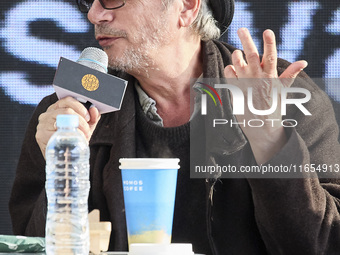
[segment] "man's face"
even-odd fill
[[[128,0],[122,8],[114,10],[107,10],[103,9],[98,1],[95,1],[88,15],[89,20],[95,25],[95,36],[109,57],[109,66],[114,69],[121,70],[127,72],[140,72],[148,68],[152,67],[157,57],[162,57],[157,54],[160,48],[170,43],[171,39],[171,24],[175,24],[173,19],[171,19],[171,7],[167,11],[160,0]]]

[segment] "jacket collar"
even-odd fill
[[[212,127],[213,119],[224,119],[236,121],[235,117],[232,113],[232,108],[230,100],[230,95],[224,90],[216,89],[221,97],[223,105],[215,106],[211,100],[207,100],[209,114],[205,116],[206,145],[210,152],[218,154],[229,155],[241,149],[247,143],[246,139],[238,125],[230,127],[230,125],[219,125],[214,128]],[[121,109],[112,113],[103,114],[99,123],[90,140],[90,145],[101,144],[105,144],[110,145],[117,144],[117,137],[126,136],[135,136],[135,98],[136,94],[134,86],[135,78],[124,73],[113,73],[128,81],[127,87]],[[232,46],[216,40],[202,42],[203,66],[203,78],[217,78],[224,82],[224,67],[231,63],[231,54],[234,49]]]
[[[231,119],[234,123],[238,122],[232,112],[232,108],[229,91],[222,89],[216,89],[221,98],[222,105],[218,104],[215,106],[212,100],[207,100],[207,115],[204,117],[205,125],[206,149],[208,154],[229,155],[234,153],[244,147],[247,141],[241,129],[238,125],[217,125],[213,128],[213,119],[226,119],[230,123]],[[224,67],[231,64],[231,54],[235,49],[235,48],[225,43],[215,40],[211,41],[203,42],[203,64],[204,62],[203,71],[204,69],[203,77],[211,79],[215,83],[218,82],[222,84],[226,83],[224,76]],[[214,86],[214,84],[209,85]]]
[[[126,79],[128,83],[120,110],[114,112],[103,114],[92,136],[90,141],[90,145],[101,144],[105,144],[110,145],[117,144],[117,137],[134,134],[135,124],[135,90],[134,86],[135,78],[131,76],[124,74],[126,75],[119,75],[121,78]]]

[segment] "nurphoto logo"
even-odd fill
[[[207,94],[211,97],[217,107],[217,103],[215,97],[220,101],[220,105],[223,107],[222,101],[216,89],[225,89],[231,91],[232,109],[233,115],[245,115],[245,106],[253,114],[259,116],[267,116],[273,114],[279,108],[281,116],[285,116],[287,113],[287,105],[294,105],[306,116],[312,115],[303,104],[311,100],[311,93],[307,89],[295,87],[282,87],[279,92],[277,87],[271,88],[271,99],[272,103],[269,109],[255,109],[254,102],[253,87],[248,87],[246,93],[247,93],[246,97],[243,92],[238,86],[229,84],[215,84],[214,87],[202,82],[196,82],[203,86],[201,87],[195,87],[202,92],[201,97],[201,115],[207,115]],[[219,119],[214,119],[213,124],[213,128],[217,125],[224,125],[229,123],[231,125],[241,125],[253,127],[262,127],[267,122],[274,126],[274,123],[280,121],[282,126],[287,127],[294,127],[298,124],[296,120],[292,119],[285,119],[283,120],[266,118],[268,119],[251,119],[247,121],[239,122],[235,122],[235,120]],[[297,93],[303,95],[298,98],[288,98],[288,94],[297,94]],[[289,121],[289,124],[284,124]]]

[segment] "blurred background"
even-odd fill
[[[13,1],[0,1],[0,142],[0,234],[12,234],[11,225],[8,209],[8,202],[17,164],[25,129],[30,117],[39,101],[45,96],[54,92],[51,85],[60,56],[76,61],[84,48],[90,46],[99,47],[94,38],[93,26],[87,21],[86,16],[78,11],[74,0],[11,0]],[[305,71],[313,78],[326,78],[325,83],[318,83],[321,88],[327,92],[333,102],[337,118],[340,123],[340,85],[337,80],[340,76],[340,0],[297,0],[293,1],[283,0],[236,0],[235,16],[231,26],[221,39],[237,47],[241,48],[236,32],[239,27],[247,27],[255,39],[257,45],[262,53],[262,32],[268,28],[272,29],[277,36],[278,50],[279,57],[292,61],[303,59],[307,60],[309,65]]]

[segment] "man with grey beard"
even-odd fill
[[[45,229],[46,198],[44,188],[45,150],[48,140],[55,131],[55,122],[57,114],[78,114],[80,121],[80,129],[90,143],[91,187],[88,209],[100,209],[102,220],[112,221],[110,250],[127,250],[127,238],[119,158],[172,156],[180,158],[181,168],[179,172],[173,228],[172,242],[191,242],[196,253],[213,254],[337,254],[340,250],[340,200],[340,187],[337,179],[327,180],[318,179],[316,173],[302,173],[297,179],[190,179],[190,125],[200,126],[201,118],[193,113],[194,93],[190,80],[200,78],[226,78],[237,82],[237,87],[246,92],[250,84],[241,82],[242,78],[275,79],[279,82],[271,84],[265,82],[252,87],[256,109],[267,109],[273,101],[271,91],[273,86],[279,88],[290,87],[297,76],[305,80],[301,84],[313,94],[312,100],[305,105],[312,113],[310,119],[300,115],[296,110],[289,110],[286,118],[299,120],[299,127],[289,129],[279,125],[266,125],[256,129],[243,125],[232,127],[225,135],[215,134],[222,144],[220,153],[208,157],[211,162],[250,165],[279,165],[283,163],[295,165],[316,164],[337,165],[340,155],[337,124],[328,98],[313,84],[302,70],[307,66],[306,61],[298,61],[291,64],[277,58],[274,32],[267,30],[263,32],[264,52],[261,58],[248,30],[243,28],[237,32],[243,46],[243,52],[217,40],[230,24],[233,16],[234,5],[233,0],[100,0],[91,1],[77,0],[80,9],[88,13],[88,19],[94,24],[96,39],[108,55],[112,74],[121,76],[129,81],[125,97],[120,111],[101,115],[94,106],[88,110],[76,100],[69,97],[58,100],[54,94],[43,99],[37,108],[28,127],[18,167],[10,203],[10,208],[15,234],[43,236]],[[232,102],[228,95],[222,95],[222,103],[227,106],[223,113],[236,119],[239,123],[255,118],[248,109],[242,116],[231,114]],[[281,114],[277,111],[266,116],[256,116],[259,120],[274,119],[282,121]]]

